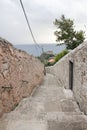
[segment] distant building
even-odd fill
[[[55,59],[55,57],[50,57],[48,61],[50,63],[54,63]]]
[[[53,54],[53,51],[49,50],[50,51],[46,51],[45,53],[51,55],[49,54]]]

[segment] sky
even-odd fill
[[[87,27],[87,0],[22,0],[30,24],[35,38],[38,44],[39,43],[56,43],[56,38],[54,34],[54,32],[56,29],[56,28],[53,23],[55,20],[56,17],[58,20],[63,13],[66,17],[71,19],[74,20],[75,28],[77,30],[82,30],[86,31]],[[29,30],[20,4],[20,0],[0,0],[0,37],[7,39],[9,41],[14,44],[29,44],[33,43],[33,41]]]

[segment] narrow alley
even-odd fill
[[[87,118],[80,110],[73,96],[73,95],[72,91],[68,89],[64,89],[63,87],[60,87],[58,82],[53,75],[49,74],[48,74],[44,77],[44,81],[42,85],[37,87],[33,92],[31,96],[23,99],[20,103],[16,108],[15,110],[9,113],[4,115],[2,119],[0,121],[0,130],[87,130]]]

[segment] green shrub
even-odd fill
[[[62,52],[56,55],[55,59],[55,63],[58,61],[67,54],[68,54],[69,51],[67,50],[63,50]]]
[[[50,66],[52,66],[56,63],[52,63],[48,62],[45,64],[45,67]]]

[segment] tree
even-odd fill
[[[69,19],[66,19],[64,15],[62,15],[60,19],[55,19],[54,25],[57,27],[57,31],[54,32],[54,34],[55,34],[57,38],[56,41],[58,42],[62,41],[62,44],[65,44],[67,49],[74,49],[75,48],[85,40],[85,34],[82,30],[80,31],[75,31],[74,27],[74,23],[73,20]]]
[[[63,51],[56,55],[55,58],[55,63],[58,61],[67,54],[70,52],[67,50],[63,50]]]

